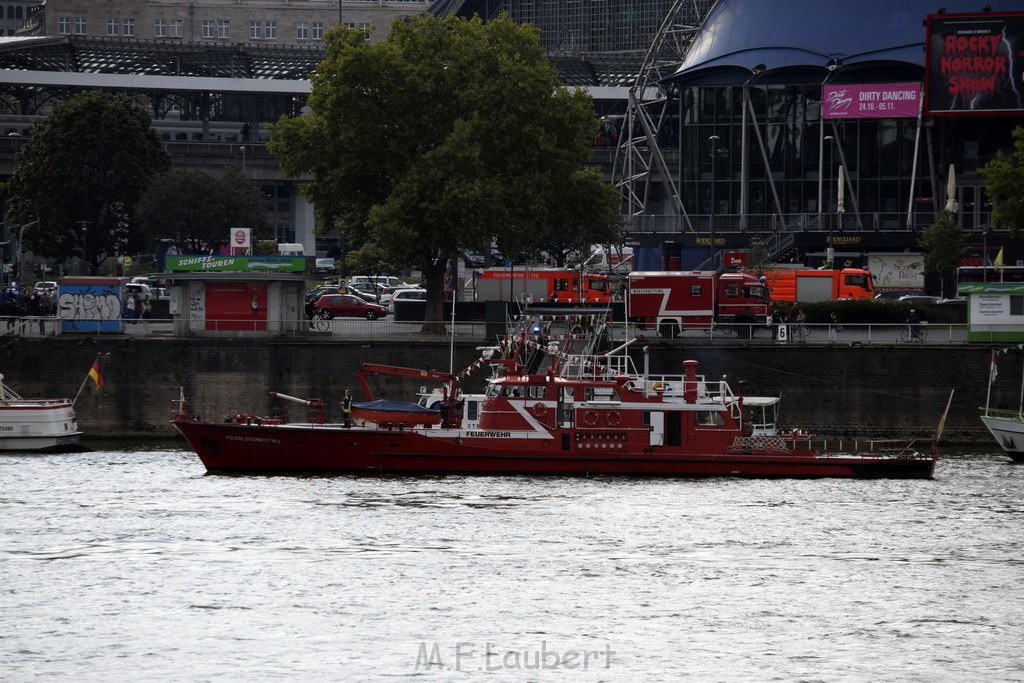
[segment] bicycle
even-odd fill
[[[321,332],[330,331],[331,327],[330,320],[328,317],[324,316],[322,311],[317,311],[309,321],[310,328],[316,331]]]
[[[902,328],[900,336],[901,341],[905,343],[914,342],[924,342],[927,337],[927,329],[922,326],[918,326],[916,331],[912,325],[907,325]]]

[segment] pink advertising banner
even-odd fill
[[[822,102],[822,118],[829,119],[858,118],[896,118],[917,117],[921,102],[921,83],[897,83],[893,84],[848,85],[823,85]]]

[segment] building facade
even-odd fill
[[[385,38],[392,20],[422,13],[430,4],[423,0],[388,0],[377,2],[337,0],[194,0],[187,2],[168,0],[111,0],[101,3],[90,0],[44,0],[38,7],[25,31],[33,35],[123,38],[179,42],[252,43],[288,46],[323,45],[326,31],[341,22],[350,28],[368,31],[374,41]]]

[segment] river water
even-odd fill
[[[0,456],[0,679],[133,681],[402,680],[767,681],[902,681],[1023,680],[1024,674],[1024,469],[991,450],[945,453],[933,481],[668,480],[615,478],[283,477],[206,475],[197,457],[176,444],[62,455]]]

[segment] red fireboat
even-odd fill
[[[642,349],[643,371],[638,371],[629,352],[642,339],[636,338],[610,349],[608,313],[530,309],[496,347],[486,349],[469,370],[458,374],[366,363],[357,375],[367,402],[353,404],[351,425],[326,423],[321,400],[274,395],[311,406],[315,413],[310,422],[288,422],[241,413],[219,422],[189,415],[184,400],[173,422],[210,472],[526,475],[623,475],[701,477],[761,477],[932,478],[937,458],[938,434],[895,447],[891,442],[841,443],[846,449],[829,450],[823,441],[799,429],[777,430],[775,421],[753,413],[777,408],[778,400],[736,395],[726,380],[710,380],[699,374],[696,360],[683,361],[680,375],[650,375],[647,348]],[[424,398],[418,403],[375,401],[366,378],[374,373],[420,379],[438,384],[433,404]],[[461,385],[467,371],[490,369],[484,393],[464,394]]]

